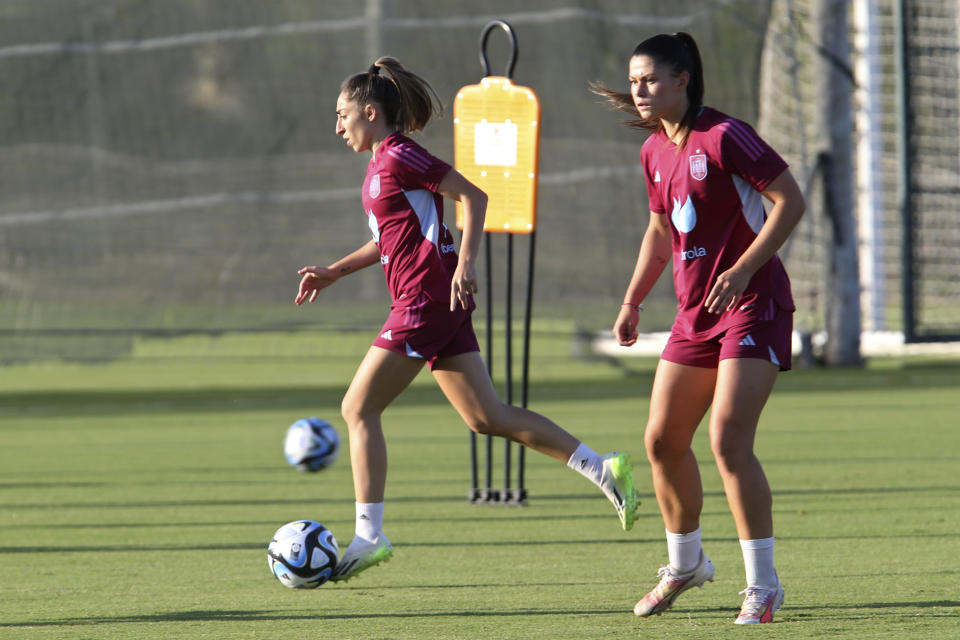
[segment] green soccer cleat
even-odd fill
[[[639,495],[634,486],[629,456],[621,453],[614,452],[604,456],[601,480],[601,488],[610,501],[614,504],[624,530],[630,530],[636,519],[640,502]]]
[[[376,540],[372,542],[356,536],[337,563],[330,580],[336,582],[347,581],[365,570],[390,559],[393,552],[393,547],[385,535],[381,533]]]

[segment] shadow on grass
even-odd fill
[[[267,610],[204,610],[131,615],[78,617],[53,620],[2,622],[0,628],[10,628],[107,625],[116,624],[139,624],[181,622],[272,622],[298,620],[342,620],[443,618],[452,617],[463,618],[608,615],[627,616],[621,608],[613,609],[561,609],[557,610],[537,609],[508,610],[502,609],[491,610],[463,609],[459,610],[348,613],[288,614]],[[911,610],[940,608],[953,609],[960,607],[960,601],[937,600],[925,602],[888,602],[858,603],[843,605],[792,607],[784,611],[784,616],[797,617],[814,616],[821,621],[824,611],[835,612],[828,617],[840,620],[851,616],[836,611],[879,611],[899,609],[905,613]],[[714,614],[736,611],[727,607],[685,608],[685,614],[707,613]],[[942,615],[949,617],[955,616],[956,612],[950,610]],[[817,613],[803,614],[804,609]]]
[[[0,509],[19,510],[70,509],[74,510],[89,509],[116,509],[190,507],[250,507],[280,505],[297,505],[354,504],[353,496],[337,498],[311,497],[307,499],[274,497],[254,499],[249,498],[192,500],[122,501],[110,500],[82,502],[22,502],[0,503]],[[906,487],[871,487],[828,489],[787,489],[774,491],[774,496],[844,496],[939,493],[946,492],[951,493],[960,490],[960,486],[953,485]],[[388,502],[398,504],[435,503],[463,504],[467,499],[461,495],[443,495],[429,496],[399,495],[388,497]],[[589,501],[598,499],[597,493],[572,493],[568,494],[545,494],[536,496],[530,499],[537,502],[567,501]],[[512,510],[519,514],[525,513],[524,507],[493,505],[472,505],[479,510],[495,510],[502,514]],[[725,498],[723,491],[705,491],[704,496],[708,498]],[[642,501],[652,504],[653,497],[648,494],[641,494]],[[5,485],[0,483],[0,491]]]
[[[222,387],[191,390],[113,390],[0,392],[0,415],[111,415],[294,409],[308,411],[321,407],[338,406],[349,381],[345,379],[343,384],[323,386],[280,386],[273,388]],[[791,372],[778,380],[777,393],[796,391],[849,391],[864,390],[900,392],[915,388],[956,387],[960,382],[960,366],[954,375],[944,375],[953,368],[915,366],[908,369],[887,370],[849,369],[824,369]],[[531,394],[536,401],[566,401],[647,398],[653,377],[652,371],[599,379],[551,381],[532,381]],[[448,403],[438,388],[431,384],[414,384],[395,401],[396,406],[440,405]]]
[[[612,520],[610,513],[539,514],[529,513],[528,517],[522,517],[518,511],[507,511],[515,515],[496,515],[488,511],[483,514],[473,516],[391,517],[390,521],[391,525],[397,523],[448,523],[477,524],[495,522],[508,522],[513,523],[524,520],[540,522],[558,521],[565,522],[573,520],[607,522]],[[144,529],[235,527],[262,526],[276,526],[276,519],[268,520],[228,521],[217,520],[203,521],[126,522],[57,523],[58,530]],[[1,530],[36,529],[37,523],[0,524]],[[329,523],[355,523],[352,517],[348,519],[330,519]],[[324,524],[328,524],[328,519],[324,519]]]
[[[843,610],[856,609],[880,609],[878,610],[897,608],[909,609],[916,608],[960,608],[960,601],[942,600],[934,600],[936,601],[916,602],[885,602],[838,604],[832,603],[822,606],[790,606],[790,611],[795,611],[812,610],[819,611],[823,609],[839,609]]]
[[[355,504],[352,496],[337,498],[312,497],[306,499],[273,497],[257,499],[246,498],[228,499],[135,501],[123,501],[111,500],[82,502],[0,503],[0,509],[36,510],[51,509],[59,510],[68,509],[74,510],[91,509],[114,509],[192,507],[251,507],[281,505],[304,505]],[[467,500],[461,496],[398,496],[388,499],[394,503],[461,503]]]
[[[31,554],[94,553],[142,553],[216,551],[265,551],[266,543],[243,542],[241,543],[227,543],[184,545],[130,544],[120,545],[64,545],[12,546],[0,547],[0,554]],[[485,547],[582,546],[580,545],[629,544],[663,544],[662,538],[657,538],[543,540],[535,541],[527,540],[443,541],[402,541],[394,544],[405,548]]]
[[[921,602],[883,602],[818,605],[797,606],[789,605],[789,609],[785,607],[784,612],[798,622],[809,620],[821,621],[826,619],[837,620],[847,620],[864,617],[874,618],[878,616],[895,617],[948,618],[955,619],[958,615],[956,609],[960,608],[960,601],[940,600]],[[925,611],[921,614],[916,612],[917,609],[923,610],[936,609],[943,609],[943,611]],[[863,613],[857,615],[858,610]]]
[[[188,412],[192,413],[292,409],[309,412],[319,407],[338,407],[349,381],[345,380],[343,385],[260,388],[233,387],[191,390],[81,391],[66,391],[48,392],[40,391],[0,393],[0,415],[100,415],[155,414]],[[536,398],[543,401],[556,399],[569,400],[626,398],[643,396],[650,385],[638,386],[635,377],[596,384],[572,382],[537,384]],[[414,385],[405,390],[391,406],[397,407],[412,406],[447,405],[448,401],[434,385]]]
[[[0,546],[0,554],[120,553],[141,553],[217,551],[263,551],[266,544],[259,542],[242,542],[228,543],[219,543],[187,545],[130,544],[120,545],[56,545],[24,546]],[[429,540],[395,541],[395,546],[407,548],[474,548],[580,546],[613,545],[663,545],[663,538],[659,536],[647,537],[584,539],[507,540],[451,541]],[[799,536],[784,535],[780,539],[784,541],[841,541],[916,539],[954,539],[959,536],[955,533],[922,533],[909,532],[900,534],[880,535],[863,534],[845,535]],[[714,543],[730,543],[734,538],[706,537],[703,542]]]
[[[286,614],[265,610],[205,610],[122,616],[94,616],[87,618],[67,618],[60,620],[26,621],[20,622],[0,622],[0,628],[78,626],[131,623],[135,624],[177,622],[266,622],[300,620],[346,620],[469,617],[551,616],[614,615],[624,615],[623,609],[593,609],[559,610],[534,609],[524,610],[486,610],[464,609],[456,610],[413,612],[375,612],[332,614]]]

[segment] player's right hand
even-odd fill
[[[298,306],[305,302],[313,302],[320,291],[336,281],[337,277],[335,273],[327,267],[307,266],[298,270],[298,274],[302,276],[295,302]]]
[[[636,343],[638,336],[638,310],[628,306],[622,306],[613,328],[613,335],[621,346],[631,346]]]

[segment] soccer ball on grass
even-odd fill
[[[329,580],[339,558],[338,543],[331,531],[318,522],[307,520],[300,520],[285,524],[277,530],[268,546],[268,564],[273,575],[286,587],[304,589],[316,588]]]

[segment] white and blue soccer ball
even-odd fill
[[[302,589],[316,588],[329,580],[339,558],[338,543],[331,531],[319,523],[311,520],[300,520],[285,524],[277,530],[268,546],[268,563],[272,574],[286,587]]]
[[[297,420],[288,428],[284,442],[284,453],[289,464],[302,471],[318,471],[332,464],[338,456],[340,445],[340,439],[337,431],[329,422],[313,417]]]

